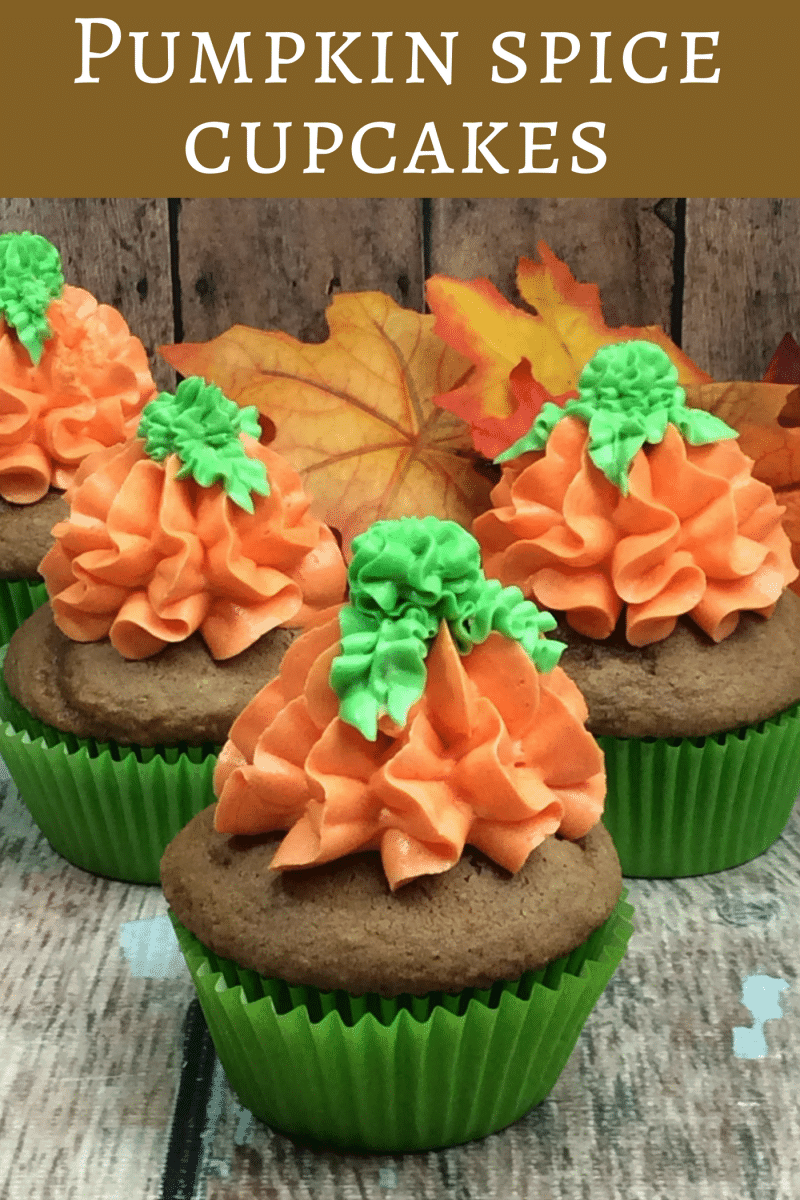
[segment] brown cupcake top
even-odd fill
[[[733,633],[717,644],[686,618],[681,618],[668,639],[640,648],[630,646],[620,629],[605,641],[596,641],[576,632],[562,619],[554,636],[569,644],[559,664],[581,690],[589,707],[588,729],[594,734],[622,737],[688,737],[703,736],[761,722],[800,700],[800,597],[787,590],[781,597],[770,620],[745,611]]]
[[[487,987],[499,979],[514,979],[574,949],[609,916],[621,892],[621,872],[611,839],[601,824],[575,843],[552,836],[535,849],[517,874],[511,875],[469,846],[457,864],[444,874],[417,878],[392,894],[377,852],[362,852],[316,867],[288,872],[270,871],[270,863],[282,836],[278,833],[249,838],[219,834],[213,828],[215,806],[210,806],[190,822],[167,847],[161,866],[164,894],[179,919],[212,951],[264,975],[327,990],[341,988],[355,994],[374,992],[387,996]]]
[[[53,542],[52,529],[57,522],[65,519],[69,514],[69,506],[62,491],[50,489],[41,500],[30,504],[16,504],[0,499],[0,579],[14,580],[39,578],[38,566]]]
[[[282,656],[295,636],[291,630],[275,629],[262,636],[253,646],[231,659],[215,662],[199,634],[165,649],[149,659],[130,661],[121,657],[108,640],[86,643],[72,641],[55,626],[50,605],[43,605],[11,637],[4,670],[9,692],[38,719],[77,736],[150,746],[183,743],[194,745],[224,742],[233,721],[255,694],[277,673]]]

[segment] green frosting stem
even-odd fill
[[[53,299],[61,295],[64,284],[60,254],[54,245],[40,235],[25,231],[0,234],[0,311],[8,324],[14,328],[21,344],[26,348],[33,364],[39,365],[45,342],[51,336],[52,332],[46,313]]]
[[[579,380],[579,397],[569,400],[562,409],[550,402],[544,404],[528,433],[496,458],[495,462],[504,462],[526,452],[544,449],[553,427],[566,416],[577,417],[587,424],[589,431],[588,453],[593,462],[624,496],[628,494],[628,473],[634,457],[645,443],[656,444],[662,441],[669,423],[675,425],[686,441],[695,446],[738,437],[738,433],[708,411],[686,408],[684,390],[678,383],[678,371],[666,352],[653,342],[635,340],[611,344],[598,350],[585,366]]]
[[[519,641],[540,672],[547,673],[557,664],[565,645],[542,637],[557,624],[550,613],[542,612],[515,587],[504,588],[497,580],[487,581],[482,570],[478,542],[457,523],[426,517],[377,522],[353,541],[354,556],[349,569],[350,601],[340,612],[341,653],[332,663],[329,682],[340,699],[340,717],[374,742],[380,716],[385,713],[402,726],[412,705],[423,695],[427,678],[425,660],[442,621],[446,621],[462,655],[495,631]]]
[[[242,407],[225,397],[219,387],[209,384],[199,377],[190,377],[180,382],[174,394],[162,392],[144,407],[137,434],[145,440],[145,452],[156,461],[162,461],[171,454],[176,454],[183,464],[175,477],[181,479],[191,476],[204,488],[219,482],[234,502],[249,513],[254,513],[253,493],[264,496],[269,495],[270,489],[265,464],[248,456],[240,439],[241,432],[259,438],[261,433],[256,406]]]

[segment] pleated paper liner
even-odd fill
[[[0,645],[6,644],[17,628],[37,609],[49,599],[45,584],[41,580],[33,579],[31,580],[0,580]]]
[[[276,1130],[299,1139],[336,1148],[377,1152],[415,1151],[457,1144],[493,1133],[518,1119],[550,1093],[569,1057],[585,1022],[624,954],[632,929],[632,910],[623,893],[608,921],[570,954],[513,982],[499,981],[489,990],[468,989],[452,996],[442,993],[386,999],[374,994],[357,997],[341,991],[325,992],[259,976],[211,953],[171,914],[178,939],[192,975],[216,1051],[232,1086],[244,1106]]]
[[[614,840],[624,875],[635,877],[681,877],[715,872],[742,864],[762,854],[783,832],[800,789],[800,703],[759,724],[703,738],[687,739],[620,739],[602,736],[597,739],[605,753],[608,785],[603,822]]]
[[[7,647],[0,649],[0,753],[32,817],[57,852],[72,863],[90,872],[129,882],[158,884],[160,859],[167,844],[190,819],[214,800],[212,781],[218,746],[132,747],[77,738],[38,721],[9,694],[2,672]]]

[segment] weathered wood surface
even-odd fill
[[[166,911],[159,890],[96,879],[64,863],[34,829],[11,784],[5,786],[0,821],[0,936],[4,950],[0,1005],[3,1057],[0,1109],[0,1200],[371,1200],[594,1200],[796,1200],[800,1163],[800,985],[800,930],[796,918],[800,853],[800,806],[782,839],[759,860],[720,875],[683,881],[631,881],[630,892],[638,914],[629,952],[591,1017],[552,1096],[519,1123],[480,1142],[435,1153],[352,1157],[299,1148],[251,1118],[234,1099],[220,1069],[183,1027],[194,994],[187,974],[163,943],[141,953],[154,919]],[[753,1022],[740,1000],[743,980],[753,973],[784,979],[783,1018],[766,1023],[768,1056],[747,1061],[733,1054],[732,1028]],[[184,1044],[189,1099],[176,1113]]]
[[[174,372],[155,354],[158,345],[174,340],[173,299],[167,201],[162,199],[0,199],[0,234],[10,230],[30,229],[51,239],[61,251],[66,283],[88,289],[101,302],[117,307],[146,347],[156,381],[162,388],[174,385]]]
[[[782,336],[788,331],[800,340],[800,199],[694,199],[687,201],[684,306],[684,349],[717,379],[760,379]]]
[[[669,330],[673,280],[673,234],[656,211],[659,201],[643,199],[572,199],[438,199],[431,202],[431,273],[443,273],[465,278],[487,276],[507,297],[520,304],[515,281],[516,263],[521,254],[535,258],[536,244],[541,238],[566,262],[577,279],[598,283],[608,324],[658,324]]]
[[[717,378],[759,378],[784,332],[800,333],[800,199],[689,199],[680,215],[671,199],[562,199],[470,199],[429,201],[364,199],[195,199],[172,202],[172,239],[168,201],[150,199],[0,199],[0,230],[30,228],[51,237],[61,248],[68,280],[90,289],[101,301],[117,305],[150,351],[158,384],[168,387],[175,377],[154,352],[163,341],[208,339],[237,322],[279,329],[312,341],[325,337],[324,311],[333,293],[349,290],[382,289],[406,307],[422,308],[425,270],[467,277],[486,275],[508,296],[518,300],[514,278],[517,256],[532,253],[541,237],[566,261],[577,278],[598,283],[608,324],[662,324],[700,364]]]
[[[280,329],[305,341],[320,341],[326,336],[324,312],[333,295],[341,291],[380,290],[404,306],[419,309],[422,303],[423,251],[420,202],[413,200],[350,199],[231,200],[182,199],[178,221],[183,341],[207,340],[236,323]]]

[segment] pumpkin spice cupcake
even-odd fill
[[[323,615],[288,649],[278,676],[241,713],[220,756],[215,778],[218,804],[191,821],[164,852],[161,880],[215,1045],[233,1088],[251,1111],[284,1133],[344,1148],[395,1151],[447,1145],[486,1135],[518,1118],[551,1091],[587,1018],[623,953],[631,931],[614,847],[599,821],[605,791],[602,753],[584,727],[586,708],[578,690],[556,664],[562,646],[541,636],[554,622],[513,589],[484,580],[475,539],[453,522],[407,519],[379,522],[354,541],[349,604]]]
[[[156,392],[142,343],[131,334],[123,317],[114,308],[99,304],[90,293],[64,284],[59,253],[45,238],[29,232],[0,234],[0,643],[5,643],[19,623],[48,598],[37,566],[52,542],[51,527],[70,511],[63,495],[87,454],[126,440],[133,435],[142,407]]]
[[[80,468],[67,494],[71,516],[54,527],[55,542],[40,566],[52,600],[14,633],[5,660],[0,749],[27,805],[55,848],[76,864],[99,873],[140,882],[157,882],[159,858],[168,840],[193,814],[212,801],[211,780],[217,751],[237,713],[276,671],[295,629],[345,594],[346,570],[332,533],[312,516],[298,476],[283,459],[259,443],[256,410],[242,409],[200,379],[187,379],[173,395],[162,394],[143,410],[137,438],[97,454]]]
[[[706,411],[686,408],[675,365],[651,342],[628,341],[601,348],[582,371],[578,397],[560,406],[546,402],[528,432],[499,457],[504,474],[492,494],[493,508],[474,521],[487,575],[514,585],[559,615],[559,634],[568,643],[562,666],[587,697],[590,727],[605,750],[609,784],[604,822],[613,834],[626,875],[679,876],[720,870],[754,858],[774,842],[784,828],[800,785],[800,600],[786,588],[798,575],[773,491],[751,477],[752,462],[739,450],[735,432]]]

